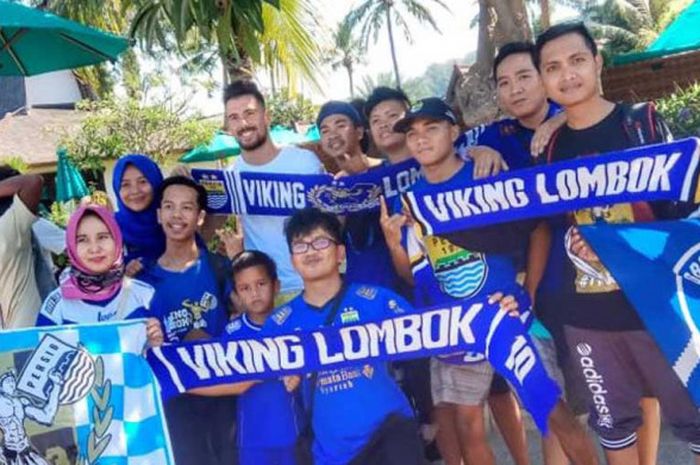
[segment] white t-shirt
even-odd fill
[[[289,250],[284,235],[284,222],[289,217],[283,216],[241,215],[244,235],[244,245],[246,250],[259,250],[269,255],[276,263],[281,284],[281,292],[297,291],[303,289],[302,280],[293,268],[291,263]],[[246,162],[242,156],[237,158],[231,169],[235,172],[241,173],[245,172],[291,174],[318,174],[323,172],[323,166],[317,157],[313,152],[292,146],[282,148],[278,155],[268,163],[261,165],[253,165]]]
[[[38,219],[25,205],[16,194],[9,209],[0,216],[0,313],[1,319],[0,326],[5,329],[33,327],[42,303],[36,283],[34,261],[31,242],[32,224]]]

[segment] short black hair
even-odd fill
[[[339,244],[343,244],[341,223],[335,215],[325,212],[315,208],[306,208],[296,212],[286,221],[284,230],[288,246],[291,248],[293,240],[299,237],[310,233],[317,228],[321,228],[331,236],[331,238]]]
[[[592,35],[586,26],[581,22],[566,22],[558,24],[547,29],[538,36],[535,43],[535,65],[539,70],[541,59],[541,52],[543,48],[547,43],[565,35],[572,34],[577,34],[582,37],[586,46],[594,56],[598,55],[598,47]]]
[[[236,275],[248,268],[259,266],[263,267],[270,280],[275,283],[278,279],[277,268],[275,263],[270,256],[260,251],[254,250],[250,250],[241,252],[233,258],[231,266],[231,278],[234,292],[236,292]]]
[[[528,54],[530,57],[534,67],[536,62],[536,51],[535,46],[532,42],[526,41],[518,41],[505,44],[499,49],[494,61],[492,72],[494,81],[497,81],[497,70],[501,63],[509,56],[517,54]]]
[[[265,106],[265,99],[255,83],[255,82],[248,80],[236,80],[227,86],[224,90],[224,105],[230,100],[241,96],[250,95],[254,97],[264,108]]]
[[[196,191],[197,195],[197,203],[200,210],[206,210],[207,206],[207,193],[203,186],[202,186],[189,177],[177,175],[179,176],[173,176],[166,178],[158,188],[157,197],[159,206],[162,201],[163,195],[167,188],[176,185],[180,185],[188,187]]]
[[[411,105],[409,99],[403,90],[380,85],[379,87],[374,88],[364,105],[364,115],[368,118],[374,108],[382,102],[390,100],[395,100],[401,102],[406,108],[407,111]]]
[[[17,170],[8,165],[0,165],[0,181],[11,178],[12,177],[20,175],[21,173]]]

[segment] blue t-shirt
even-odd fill
[[[459,300],[488,295],[498,291],[502,292],[515,291],[517,274],[514,257],[517,250],[515,244],[512,254],[501,254],[487,253],[477,250],[469,250],[454,244],[444,237],[433,235],[425,235],[417,223],[406,229],[405,243],[415,284],[414,293],[414,301],[417,306],[424,307],[446,304]],[[466,162],[463,167],[448,180],[439,184],[431,184],[423,178],[419,179],[412,189],[416,194],[437,187],[448,189],[457,188],[472,180],[473,166]],[[484,360],[484,356],[480,354],[463,353],[439,358],[446,362],[459,364]],[[494,241],[502,240],[502,237],[493,236]],[[489,238],[481,237],[481,242],[488,242]],[[509,228],[509,224],[502,227]]]
[[[194,264],[182,271],[171,271],[160,266],[157,262],[150,268],[146,270],[140,275],[141,279],[151,284],[156,289],[151,305],[151,313],[161,321],[167,342],[180,342],[192,329],[200,329],[215,337],[221,334],[227,319],[226,314],[225,296],[220,288],[208,259],[206,251],[200,250],[200,257]]]
[[[531,155],[530,146],[535,131],[524,126],[515,118],[505,118],[487,125],[472,129],[462,134],[455,143],[455,149],[463,158],[468,159],[467,149],[473,145],[487,146],[499,152],[511,170],[525,168],[533,165],[533,159]],[[561,107],[554,103],[550,103],[545,121],[561,112]]]
[[[394,412],[410,418],[413,414],[406,398],[390,374],[386,363],[371,362],[363,365],[319,372],[313,390],[305,383],[307,406],[313,394],[312,425],[315,437],[313,452],[316,465],[346,465],[360,452],[386,417]],[[333,325],[338,326],[378,320],[413,310],[404,299],[393,292],[379,287],[349,283],[342,293]],[[302,294],[275,311],[265,324],[264,333],[273,335],[321,328],[334,306],[334,299],[319,308],[306,303]]]
[[[239,397],[237,416],[237,426],[239,447],[252,448],[279,448],[293,446],[300,432],[301,418],[300,404],[295,393],[288,393],[281,380],[268,380],[253,386]],[[225,328],[226,335],[234,339],[247,339],[258,338],[262,327],[254,323],[245,314],[230,321]]]
[[[60,288],[53,290],[44,302],[37,318],[36,326],[48,326],[82,324],[86,324],[144,318],[150,316],[148,310],[154,294],[153,286],[135,279],[124,278],[121,288],[115,295],[108,299],[100,301],[87,301],[79,299],[66,299],[62,296]]]

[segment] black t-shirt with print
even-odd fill
[[[600,262],[587,262],[566,251],[567,234],[572,226],[602,222],[611,223],[629,223],[655,220],[651,206],[645,202],[638,202],[583,209],[565,215],[554,217],[549,220],[552,231],[552,247],[544,276],[538,290],[537,301],[538,315],[547,326],[564,324],[582,328],[610,331],[620,331],[644,329],[643,323],[606,268]],[[622,105],[616,105],[612,112],[597,124],[582,130],[575,130],[565,126],[553,138],[547,162],[553,162],[630,148],[638,144],[630,138],[624,127],[625,109]]]

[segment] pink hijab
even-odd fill
[[[62,297],[69,299],[78,299],[90,301],[99,301],[111,298],[120,290],[124,272],[122,235],[113,215],[110,211],[103,207],[95,205],[87,205],[79,208],[72,214],[67,227],[66,234],[67,250],[71,266],[68,278],[60,284]],[[77,253],[77,233],[80,222],[88,212],[93,213],[99,217],[107,227],[115,242],[115,248],[117,255],[114,262],[108,271],[102,274],[94,274],[79,260]]]

